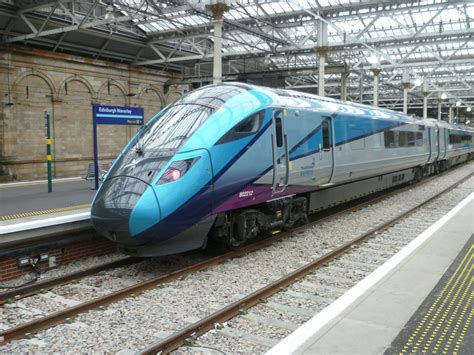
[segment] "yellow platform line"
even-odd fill
[[[8,215],[0,216],[0,221],[4,221],[22,218],[40,215],[50,214],[57,213],[65,212],[74,210],[86,208],[90,208],[91,204],[80,204],[82,205],[66,206],[66,207],[50,209],[34,211],[22,212]]]
[[[440,350],[444,354],[454,342],[456,353],[464,337],[463,330],[468,329],[464,326],[458,339],[454,339],[461,323],[459,319],[452,329],[451,326],[458,312],[461,311],[460,318],[464,318],[465,313],[469,311],[472,297],[472,287],[473,277],[472,277],[474,253],[474,245],[471,246],[465,255],[453,274],[444,286],[427,312],[407,340],[400,353],[424,352],[428,352],[435,339],[436,334],[443,328],[442,332],[436,341],[434,348],[429,352],[436,353]],[[422,346],[423,342],[432,328],[434,328],[428,339],[426,344]],[[463,308],[461,305],[468,294],[471,296]],[[450,328],[454,331],[448,338],[446,335]],[[446,319],[453,308],[453,312],[445,324]]]

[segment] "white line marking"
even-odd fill
[[[0,235],[24,231],[34,229],[47,227],[57,225],[69,223],[86,220],[90,219],[90,212],[84,212],[70,215],[55,217],[44,219],[26,222],[4,226],[0,226]]]
[[[301,351],[303,346],[311,344],[311,338],[321,329],[340,314],[368,290],[378,282],[427,240],[472,200],[474,199],[474,191],[450,211],[440,219],[423,232],[406,246],[377,269],[320,312],[280,342],[265,354],[270,355],[293,354],[299,350]]]
[[[47,180],[37,180],[33,181],[11,182],[5,183],[1,183],[0,185],[0,189],[12,187],[17,187],[35,185],[40,185],[45,184],[49,181]],[[52,180],[53,184],[56,183],[64,182],[77,181],[83,180],[82,177],[70,177],[68,178],[56,178]]]

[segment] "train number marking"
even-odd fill
[[[254,190],[253,192],[253,190],[249,190],[247,191],[243,191],[239,193],[239,198],[248,197],[254,196],[253,195]]]

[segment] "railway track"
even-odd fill
[[[349,213],[365,206],[387,198],[392,195],[401,192],[397,190],[390,193],[340,211],[335,214],[323,217],[304,226],[295,229],[288,233],[282,233],[270,239],[262,240],[254,244],[245,247],[239,250],[215,257],[209,259],[162,276],[148,280],[112,293],[105,296],[99,297],[72,307],[50,314],[45,317],[18,326],[4,331],[0,333],[0,341],[7,342],[22,337],[26,334],[31,334],[43,329],[49,328],[75,316],[80,313],[106,305],[155,287],[161,284],[175,280],[196,272],[224,262],[230,259],[236,258],[260,249],[271,244],[277,240],[281,240],[324,220],[329,220],[345,213]],[[284,286],[271,286],[266,292],[269,295]],[[248,306],[253,305],[251,300],[245,300],[245,307],[235,305],[239,310]],[[351,243],[344,246],[345,249],[338,250],[338,254],[343,253],[347,248],[351,248],[355,244]],[[196,330],[191,330],[187,329],[191,332],[185,336],[184,340],[191,334],[198,334]],[[162,343],[158,347],[165,347],[168,351],[171,347]],[[196,325],[199,329],[199,333],[203,329],[202,325]],[[302,273],[307,273],[311,271],[299,271]],[[220,320],[223,315],[218,315]],[[257,296],[259,300],[263,296]],[[453,189],[453,185],[448,189]],[[393,222],[383,224],[388,225]],[[326,261],[320,261],[321,264]],[[373,230],[372,234],[377,231]],[[363,239],[370,237],[366,236]]]
[[[472,173],[454,184],[428,199],[420,203],[414,207],[375,227],[364,234],[344,244],[337,248],[268,285],[263,287],[252,293],[200,320],[158,342],[151,344],[139,353],[143,355],[148,354],[166,354],[171,352],[188,343],[192,342],[198,337],[214,329],[219,325],[241,314],[275,294],[283,290],[321,267],[327,266],[341,256],[347,253],[352,252],[355,247],[361,248],[361,244],[374,237],[378,236],[388,229],[417,211],[440,196],[450,191],[472,176]],[[305,283],[310,288],[315,289],[318,285],[314,283]],[[373,252],[374,244],[368,249]],[[428,226],[432,223],[426,223],[422,229]]]
[[[115,261],[55,278],[37,282],[20,287],[12,288],[10,291],[0,292],[0,305],[4,304],[9,301],[31,296],[49,289],[66,284],[103,271],[133,264],[144,260],[144,258],[128,258]],[[413,186],[405,184],[397,187],[370,195],[327,210],[322,211],[310,217],[311,224],[332,217],[336,217],[342,213],[348,213],[355,210],[363,208],[368,205],[380,201],[396,194],[402,193]],[[425,184],[446,173],[446,172],[439,175],[430,177],[421,181],[417,185]],[[306,225],[278,237],[285,237],[312,224]]]
[[[134,264],[143,260],[142,258],[128,257],[126,258],[99,265],[94,267],[46,280],[23,286],[24,287],[13,288],[9,291],[0,293],[0,305],[4,304],[13,299],[16,300],[34,295],[40,292],[54,288],[88,276],[96,274],[103,271]]]

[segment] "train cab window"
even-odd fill
[[[263,121],[264,115],[264,111],[261,111],[252,115],[240,122],[236,125],[228,132],[222,137],[219,140],[216,144],[217,145],[240,139],[255,134],[260,128]]]
[[[330,148],[330,136],[329,121],[328,119],[324,119],[321,125],[322,133],[322,149],[325,150],[329,150]]]

